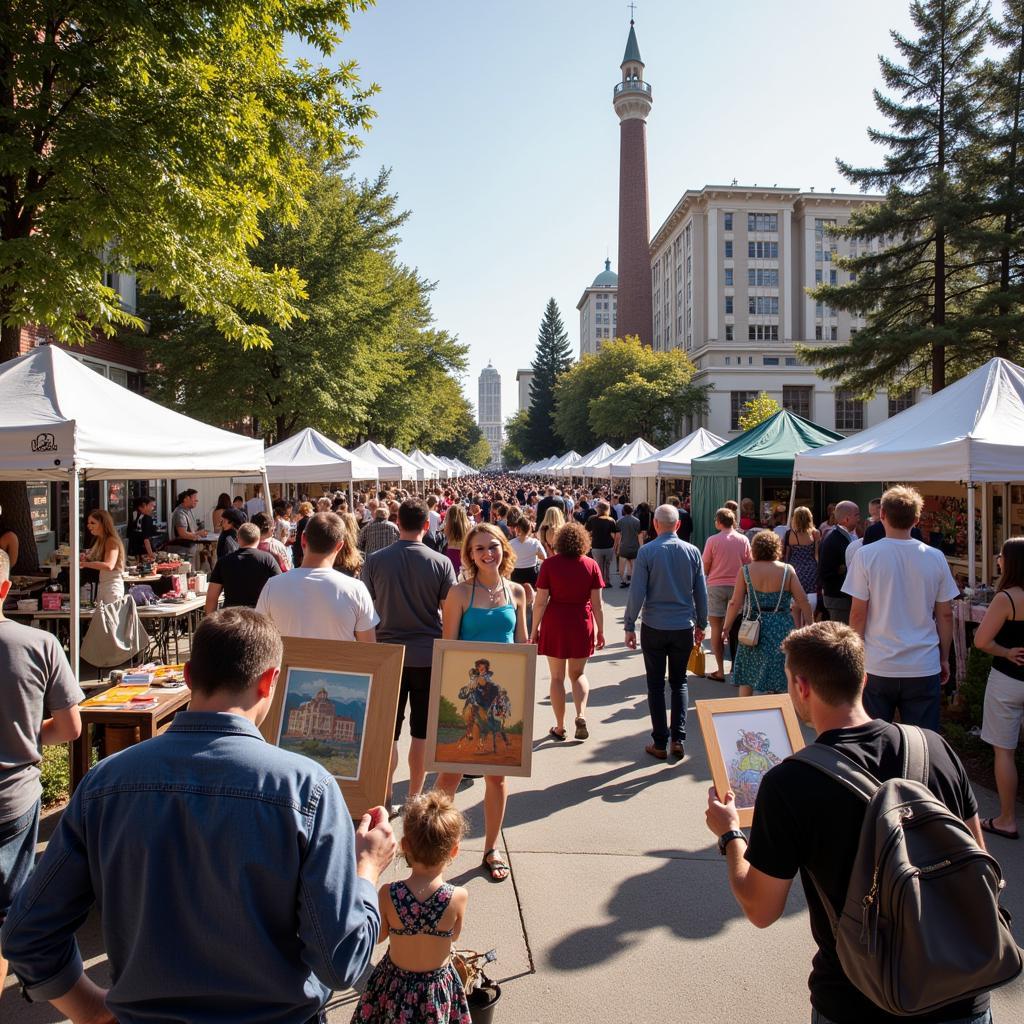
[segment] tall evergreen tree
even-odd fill
[[[878,251],[867,250],[839,264],[856,275],[850,283],[816,287],[814,297],[832,307],[867,317],[867,325],[846,344],[805,349],[807,360],[822,367],[822,374],[865,393],[879,387],[929,383],[934,392],[946,386],[947,357],[955,357],[963,326],[948,315],[961,307],[979,289],[979,264],[962,248],[963,236],[984,213],[958,174],[979,127],[980,99],[976,84],[976,63],[988,36],[988,7],[979,0],[913,0],[910,11],[918,36],[911,40],[893,31],[892,37],[904,64],[880,57],[883,80],[891,96],[875,90],[875,104],[891,126],[887,131],[869,129],[869,137],[889,151],[881,168],[857,168],[837,160],[840,171],[864,191],[881,191],[885,199],[852,215],[850,223],[835,232],[842,237],[877,241]]]
[[[570,369],[573,361],[568,337],[555,298],[548,301],[540,328],[534,361],[531,365],[533,375],[530,391],[530,405],[523,454],[531,460],[551,456],[563,443],[554,428],[555,388],[558,378]]]
[[[968,163],[972,186],[980,194],[987,217],[965,234],[965,243],[984,267],[985,287],[975,292],[966,314],[971,322],[971,345],[976,362],[994,356],[1014,359],[1021,354],[1024,336],[1024,0],[1004,0],[1002,20],[992,21],[992,40],[1001,52],[985,62],[978,74],[979,89],[986,101],[986,115]]]

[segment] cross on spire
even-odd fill
[[[637,5],[634,1],[627,4],[631,12],[631,19],[630,24],[632,25],[634,24],[635,10]]]

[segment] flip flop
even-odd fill
[[[725,676],[713,673],[708,673],[710,674],[706,674],[704,678],[715,681],[725,682]]]
[[[510,870],[508,865],[503,861],[498,853],[496,848],[493,848],[485,852],[482,862],[483,869],[489,872],[491,881],[496,883],[501,882],[507,879]],[[492,854],[496,856],[494,860],[487,860]]]
[[[994,825],[994,818],[992,817],[986,819],[982,819],[980,823],[983,831],[999,836],[1006,839],[1015,840],[1019,840],[1019,832],[1015,830],[1011,832],[999,828]]]
[[[565,729],[560,731],[553,727],[549,728],[549,736],[559,742],[564,742],[567,738]]]
[[[588,738],[589,734],[586,721],[584,717],[580,716],[575,719],[575,739],[580,740],[584,740]]]

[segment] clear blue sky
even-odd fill
[[[474,0],[380,0],[377,6],[357,16],[336,56],[359,61],[362,79],[382,86],[374,104],[378,114],[354,168],[365,177],[387,165],[403,208],[412,210],[400,250],[401,259],[438,284],[432,302],[436,322],[470,346],[470,371],[462,386],[475,405],[477,376],[490,359],[502,375],[504,419],[516,409],[515,371],[531,363],[546,299],[555,296],[576,356],[579,344],[578,300],[609,254],[616,266],[619,128],[610,102],[628,34],[629,10],[618,0]],[[866,138],[867,125],[882,127],[871,90],[881,84],[877,56],[893,52],[888,30],[911,31],[906,0],[860,0],[854,5],[816,0],[788,0],[774,4],[745,0],[720,5],[692,0],[648,0],[637,4],[636,31],[655,102],[647,125],[651,229],[656,231],[686,189],[730,182],[850,191],[834,166],[836,155],[855,163],[879,160]]]

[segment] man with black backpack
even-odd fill
[[[809,980],[812,1024],[991,1024],[988,990],[1019,975],[1022,961],[997,904],[1001,881],[998,865],[985,851],[976,801],[962,764],[938,734],[871,719],[861,701],[865,679],[863,643],[851,627],[823,621],[792,632],[783,643],[790,694],[799,717],[817,730],[817,741],[769,770],[760,783],[749,841],[741,831],[732,792],[721,802],[712,787],[706,820],[728,862],[731,890],[750,922],[764,929],[782,917],[793,877],[800,871],[817,951]]]

